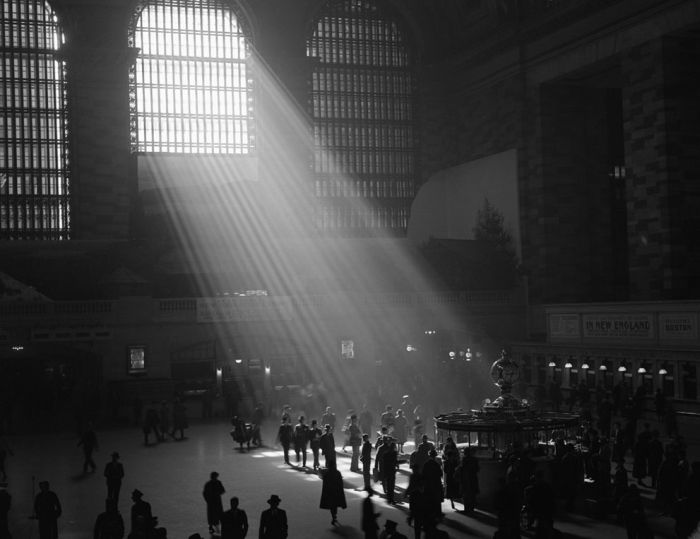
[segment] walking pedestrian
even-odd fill
[[[479,464],[471,448],[467,447],[464,451],[462,459],[456,471],[458,479],[465,512],[470,513],[475,510],[477,497],[480,491],[478,478],[479,468]]]
[[[300,461],[300,453],[302,457],[302,467],[306,468],[308,435],[308,426],[306,425],[304,416],[299,416],[297,425],[294,428],[294,447],[297,465]]]
[[[336,419],[336,415],[332,412],[332,408],[330,406],[326,406],[324,413],[321,417],[321,425],[330,425],[331,431],[335,431]]]
[[[287,515],[285,511],[279,508],[281,500],[278,495],[272,494],[267,501],[271,508],[265,510],[261,513],[260,522],[259,539],[287,539],[288,535],[288,524]]]
[[[313,455],[313,467],[314,471],[319,469],[320,465],[319,458],[319,454],[320,450],[322,433],[321,429],[317,425],[317,420],[313,419],[311,422],[310,428],[308,429],[307,434],[309,445]]]
[[[325,465],[327,468],[335,464],[336,459],[334,435],[332,431],[333,429],[332,425],[327,423],[324,428],[324,433],[321,437],[320,442],[320,447],[325,459]]]
[[[36,496],[34,502],[34,512],[39,524],[39,539],[58,539],[58,519],[62,513],[62,509],[60,501],[58,497],[54,492],[50,490],[50,485],[48,481],[42,481],[39,483],[40,491]]]
[[[82,447],[84,458],[83,469],[83,473],[88,473],[88,467],[92,473],[96,470],[96,465],[93,459],[93,452],[98,449],[98,443],[96,434],[92,427],[92,423],[88,422],[87,426],[80,438],[77,445]]]
[[[221,497],[225,490],[222,484],[218,479],[219,475],[216,471],[210,472],[210,480],[205,483],[203,491],[203,496],[206,502],[207,514],[207,520],[210,534],[217,532],[221,519],[223,513],[223,509]]]
[[[94,525],[93,539],[123,539],[125,531],[123,517],[119,511],[116,499],[108,497],[105,501],[105,512],[99,514]]]
[[[331,525],[338,525],[337,516],[338,508],[346,508],[347,506],[343,486],[342,474],[337,470],[335,461],[333,461],[327,469],[322,473],[322,490],[320,504],[320,509],[329,509],[332,518]]]
[[[122,463],[119,462],[120,456],[118,452],[113,452],[111,456],[112,460],[106,464],[104,474],[107,484],[107,498],[115,500],[118,503],[120,491],[124,474],[124,469]]]
[[[279,427],[278,432],[278,438],[279,442],[282,447],[283,451],[284,461],[286,464],[290,464],[289,459],[289,451],[291,444],[293,440],[293,428],[289,421],[289,417],[284,417]]]
[[[455,475],[456,470],[460,463],[459,450],[452,437],[447,437],[445,445],[443,448],[443,460],[445,491],[445,497],[449,499],[451,504],[452,509],[455,509],[454,500],[460,497],[459,490],[459,483]]]
[[[230,500],[230,509],[224,512],[221,519],[221,539],[244,539],[247,534],[249,526],[246,512],[239,508],[239,497],[232,497]]]

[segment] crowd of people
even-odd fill
[[[340,422],[331,406],[325,406],[317,419],[310,419],[289,405],[282,406],[275,441],[281,447],[284,463],[321,476],[320,509],[329,511],[331,526],[339,525],[339,511],[348,507],[337,457],[350,458],[350,472],[361,475],[367,496],[363,503],[361,526],[366,538],[404,538],[397,522],[387,518],[381,530],[374,498],[381,495],[387,504],[404,509],[415,539],[449,537],[440,527],[444,517],[443,502],[448,500],[452,509],[470,516],[483,507],[496,514],[496,538],[519,538],[524,530],[540,537],[556,537],[555,520],[558,514],[588,509],[602,515],[615,514],[630,539],[652,537],[646,513],[651,509],[674,520],[678,539],[690,537],[698,528],[700,514],[700,462],[688,462],[686,445],[676,426],[669,430],[668,405],[656,396],[657,418],[665,428],[664,436],[647,421],[639,428],[642,416],[638,394],[618,400],[605,393],[600,398],[578,397],[583,420],[577,432],[555,432],[550,444],[512,443],[500,457],[501,473],[487,490],[495,493],[492,499],[483,499],[480,460],[472,447],[450,436],[438,443],[426,434],[420,405],[407,411],[388,405],[376,417],[366,404],[358,411],[350,408]],[[133,490],[129,535],[118,505],[124,470],[119,453],[113,452],[103,471],[108,491],[104,510],[94,523],[94,539],[164,539],[168,535],[139,489]],[[249,521],[236,496],[229,499],[230,509],[224,510],[223,496],[227,493],[217,472],[212,472],[202,491],[209,531],[226,539],[246,537]],[[43,480],[33,505],[41,539],[56,539],[62,508],[58,497]],[[146,408],[141,425],[148,446],[151,433],[160,442],[187,424],[164,403]],[[287,538],[289,524],[279,496],[272,494],[267,501],[270,507],[261,513],[259,537],[267,539]],[[244,441],[262,447],[263,406],[258,404],[248,424],[239,416],[233,417],[231,435],[242,449]],[[97,436],[89,422],[77,441],[83,453],[83,472],[89,475],[97,470],[92,454],[98,447]],[[12,502],[6,488],[0,488],[0,539],[11,539],[7,517]],[[409,479],[405,489],[397,489],[396,478],[402,466]],[[550,397],[557,397],[554,384],[549,390]],[[552,400],[552,408],[562,405]]]

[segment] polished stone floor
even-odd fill
[[[13,498],[9,527],[15,539],[38,538],[38,525],[31,517],[33,493],[41,480],[48,480],[62,501],[64,512],[59,523],[59,538],[64,539],[86,539],[92,537],[92,528],[97,514],[103,510],[106,488],[102,472],[113,451],[119,451],[126,473],[119,505],[128,527],[130,494],[134,488],[140,489],[172,539],[185,539],[196,532],[208,537],[202,488],[211,471],[217,471],[226,490],[224,501],[235,494],[250,517],[250,537],[257,537],[260,512],[267,507],[266,501],[273,492],[282,498],[281,506],[288,512],[291,539],[339,538],[361,538],[360,523],[361,502],[365,495],[362,491],[362,477],[349,471],[349,456],[339,451],[339,467],[344,478],[348,508],[339,514],[340,527],[331,527],[329,511],[318,509],[322,481],[317,475],[283,463],[281,449],[273,447],[241,452],[234,448],[226,422],[195,423],[189,428],[183,441],[169,441],[145,447],[139,430],[132,428],[98,430],[99,450],[96,454],[97,473],[82,474],[82,454],[75,437],[69,433],[7,437],[15,455],[7,458],[8,490]],[[493,515],[483,512],[468,516],[454,511],[446,501],[443,507],[446,516],[441,526],[453,538],[479,537],[492,538],[495,528]],[[621,538],[626,536],[623,529],[612,520],[602,522],[578,515],[564,517],[560,515],[555,525],[569,537]],[[380,525],[388,518],[400,523],[399,530],[409,534],[406,518],[407,505],[389,506],[378,496],[375,501],[381,514]],[[672,537],[673,522],[667,517],[652,517],[657,537]],[[407,485],[408,475],[402,472],[396,482],[400,491]],[[264,441],[270,442],[273,434],[266,432]]]

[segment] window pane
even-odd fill
[[[233,76],[245,72],[249,57],[247,40],[233,12],[213,1],[162,0],[147,5],[137,18],[130,41],[142,49],[137,58],[132,79],[134,100],[131,104],[132,120],[132,151],[147,152],[247,154],[254,150],[254,138],[249,134],[252,117],[250,109],[251,84],[247,77]]]
[[[319,205],[315,222],[325,228],[386,228],[404,232],[407,225],[414,186],[412,120],[412,73],[405,39],[397,24],[373,2],[362,0],[329,0],[316,23],[313,34],[307,44],[307,56],[318,59],[310,79],[311,91],[309,110],[315,122],[313,160],[317,197],[324,199]],[[345,198],[372,198],[378,207],[348,209]]]
[[[2,82],[0,86],[0,115],[3,119],[0,129],[0,239],[67,239],[70,233],[69,180],[66,169],[68,147],[66,137],[65,65],[56,56],[56,51],[63,40],[55,15],[47,3],[40,0],[4,0],[0,64]]]

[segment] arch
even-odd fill
[[[157,0],[137,4],[129,24],[129,45],[137,49],[136,61],[130,72],[130,94],[132,151],[150,153],[249,154],[255,149],[252,97],[252,45],[249,22],[240,5],[217,0]]]

